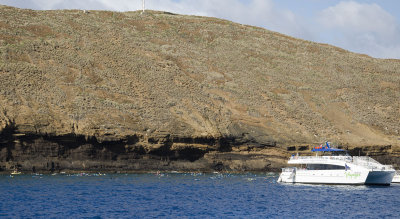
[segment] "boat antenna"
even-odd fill
[[[142,0],[142,15],[145,11],[145,0]]]

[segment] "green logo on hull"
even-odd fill
[[[346,178],[357,178],[361,176],[361,173],[357,172],[353,173],[347,172],[345,172]]]

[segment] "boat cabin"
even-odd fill
[[[331,147],[327,141],[324,146],[322,145],[314,147],[311,151],[316,152],[316,156],[307,156],[303,157],[295,156],[297,157],[292,156],[290,163],[299,165],[300,163],[300,168],[303,168],[309,170],[346,170],[351,168],[345,163],[353,161],[351,157],[346,150]],[[319,152],[323,154],[319,156]]]

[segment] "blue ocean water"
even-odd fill
[[[0,176],[0,218],[159,218],[279,218],[400,218],[400,185],[393,185],[388,187],[372,186],[341,186],[286,184],[276,183],[278,174],[213,174],[165,173],[161,175],[149,174],[114,174],[108,175],[87,174],[65,175],[20,175],[12,177],[5,175]]]

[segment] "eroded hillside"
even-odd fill
[[[90,11],[86,13],[79,10],[47,11],[24,10],[0,6],[0,129],[1,133],[0,158],[3,168],[8,168],[16,163],[27,169],[33,167],[46,169],[55,168],[85,169],[89,168],[156,169],[205,169],[260,170],[280,167],[291,151],[308,150],[307,146],[328,140],[357,151],[364,147],[363,153],[384,156],[394,164],[400,154],[400,61],[376,59],[331,46],[297,39],[263,29],[208,17],[185,16],[162,12],[149,11],[144,14],[133,12]]]

